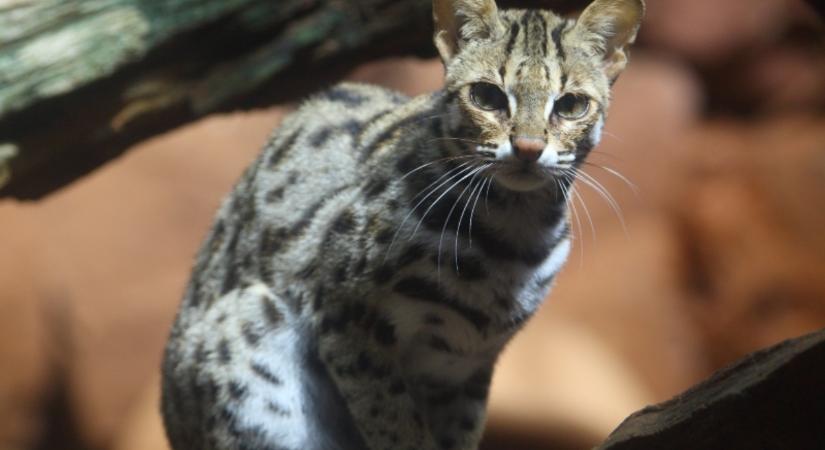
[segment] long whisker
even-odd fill
[[[460,159],[473,158],[478,156],[476,155],[461,155],[459,156],[454,156],[442,158],[432,161],[428,162],[417,167],[409,171],[402,176],[399,180],[403,180],[414,173],[425,168],[437,163],[442,162],[447,162]]]
[[[622,174],[617,170],[612,168],[591,162],[585,161],[584,164],[588,166],[594,167],[602,170],[618,178],[626,184],[631,190],[635,195],[639,195],[640,190],[638,186]]]
[[[469,220],[468,235],[468,244],[469,248],[472,248],[472,229],[474,214],[477,205],[484,189],[484,184],[487,182],[488,186],[492,179],[492,177],[488,177],[483,180],[481,184],[477,195],[472,207],[470,216]]]
[[[473,165],[469,170],[462,171],[462,173],[454,177],[450,177],[453,179],[459,176],[461,177],[456,181],[437,198],[430,205],[424,213],[416,225],[412,233],[408,239],[412,239],[415,235],[428,214],[435,206],[439,201],[463,181],[468,178],[474,175],[478,167]]]
[[[483,183],[483,179],[473,186],[473,188],[468,197],[464,207],[461,212],[459,218],[458,223],[456,228],[454,248],[454,257],[456,268],[456,272],[459,273],[459,266],[458,262],[459,258],[459,239],[462,221],[465,214],[472,201],[473,197],[478,189]],[[475,176],[471,181],[472,186],[475,182]],[[481,173],[482,172],[477,172],[476,176]]]
[[[629,236],[623,214],[616,200],[603,185],[596,180],[590,175],[585,172],[580,171],[581,178],[578,178],[584,183],[592,188],[602,197],[603,197],[616,215],[619,220],[624,232],[626,236]]]
[[[439,141],[457,141],[470,143],[484,146],[488,146],[493,147],[481,141],[474,140],[466,138],[454,137],[438,137],[436,138],[430,139],[425,142],[429,143]]]
[[[624,139],[617,135],[613,133],[603,129],[601,134],[612,138],[621,143],[625,143]]]
[[[413,199],[413,201],[425,192],[430,191],[414,205],[406,215],[396,230],[384,256],[385,261],[404,226],[409,219],[414,213],[428,198],[453,179],[473,169],[472,161],[468,161],[448,171],[436,180],[419,192]],[[434,187],[432,187],[440,182],[442,183]],[[442,182],[441,182],[444,178],[448,178]]]
[[[485,202],[484,200],[485,206],[485,210],[488,215],[489,215],[489,207],[488,202],[490,189],[493,183],[493,181],[494,177],[492,176],[488,179],[490,180],[485,191]]]
[[[468,177],[471,177],[470,181],[467,186],[463,189],[454,202],[445,219],[440,235],[437,256],[437,272],[440,277],[440,264],[441,260],[443,239],[450,219],[456,207],[459,203],[465,192],[474,184],[473,182],[475,178],[480,172],[486,168],[486,165],[478,168],[469,174],[461,178],[456,184],[460,183]],[[438,201],[437,199],[430,208],[432,208]],[[424,218],[429,211],[429,209],[424,213]],[[455,232],[458,233],[458,228]],[[445,192],[442,197],[446,194]]]
[[[576,207],[575,203],[571,197],[571,191],[573,188],[572,184],[567,187],[557,179],[556,181],[564,195],[566,204],[569,206],[573,216],[573,220],[576,232],[575,234],[578,235],[578,244],[580,256],[579,264],[580,270],[583,266],[584,260],[584,240],[582,230],[581,220]]]

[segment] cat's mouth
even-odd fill
[[[521,161],[511,161],[500,161],[497,165],[494,175],[495,179],[506,188],[514,191],[525,192],[535,190],[543,187],[554,180],[564,176],[562,168],[548,167],[538,163],[528,163]]]

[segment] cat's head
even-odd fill
[[[446,68],[446,89],[453,100],[452,115],[470,130],[474,151],[492,163],[496,180],[509,189],[524,191],[534,190],[563,175],[572,173],[599,141],[610,97],[610,87],[625,67],[627,60],[627,48],[635,39],[645,9],[643,0],[595,0],[575,19],[565,19],[545,10],[500,10],[494,0],[434,0],[435,43]]]

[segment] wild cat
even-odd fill
[[[163,367],[163,417],[170,442],[175,450],[240,449],[294,450],[477,449],[484,425],[488,389],[496,360],[505,344],[540,305],[571,248],[566,194],[581,164],[599,141],[610,98],[610,87],[624,68],[644,12],[643,0],[596,0],[575,20],[541,10],[500,10],[493,0],[434,0],[435,44],[446,68],[446,85],[441,91],[411,99],[377,87],[345,83],[312,98],[286,120],[225,201],[198,258],[167,347]]]

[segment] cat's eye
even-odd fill
[[[560,117],[567,120],[574,120],[581,119],[589,111],[591,100],[586,96],[578,94],[566,94],[556,100],[554,107],[554,113]]]
[[[479,108],[490,111],[507,111],[508,105],[508,100],[506,94],[497,86],[491,83],[479,82],[472,85],[470,89],[470,99]]]

